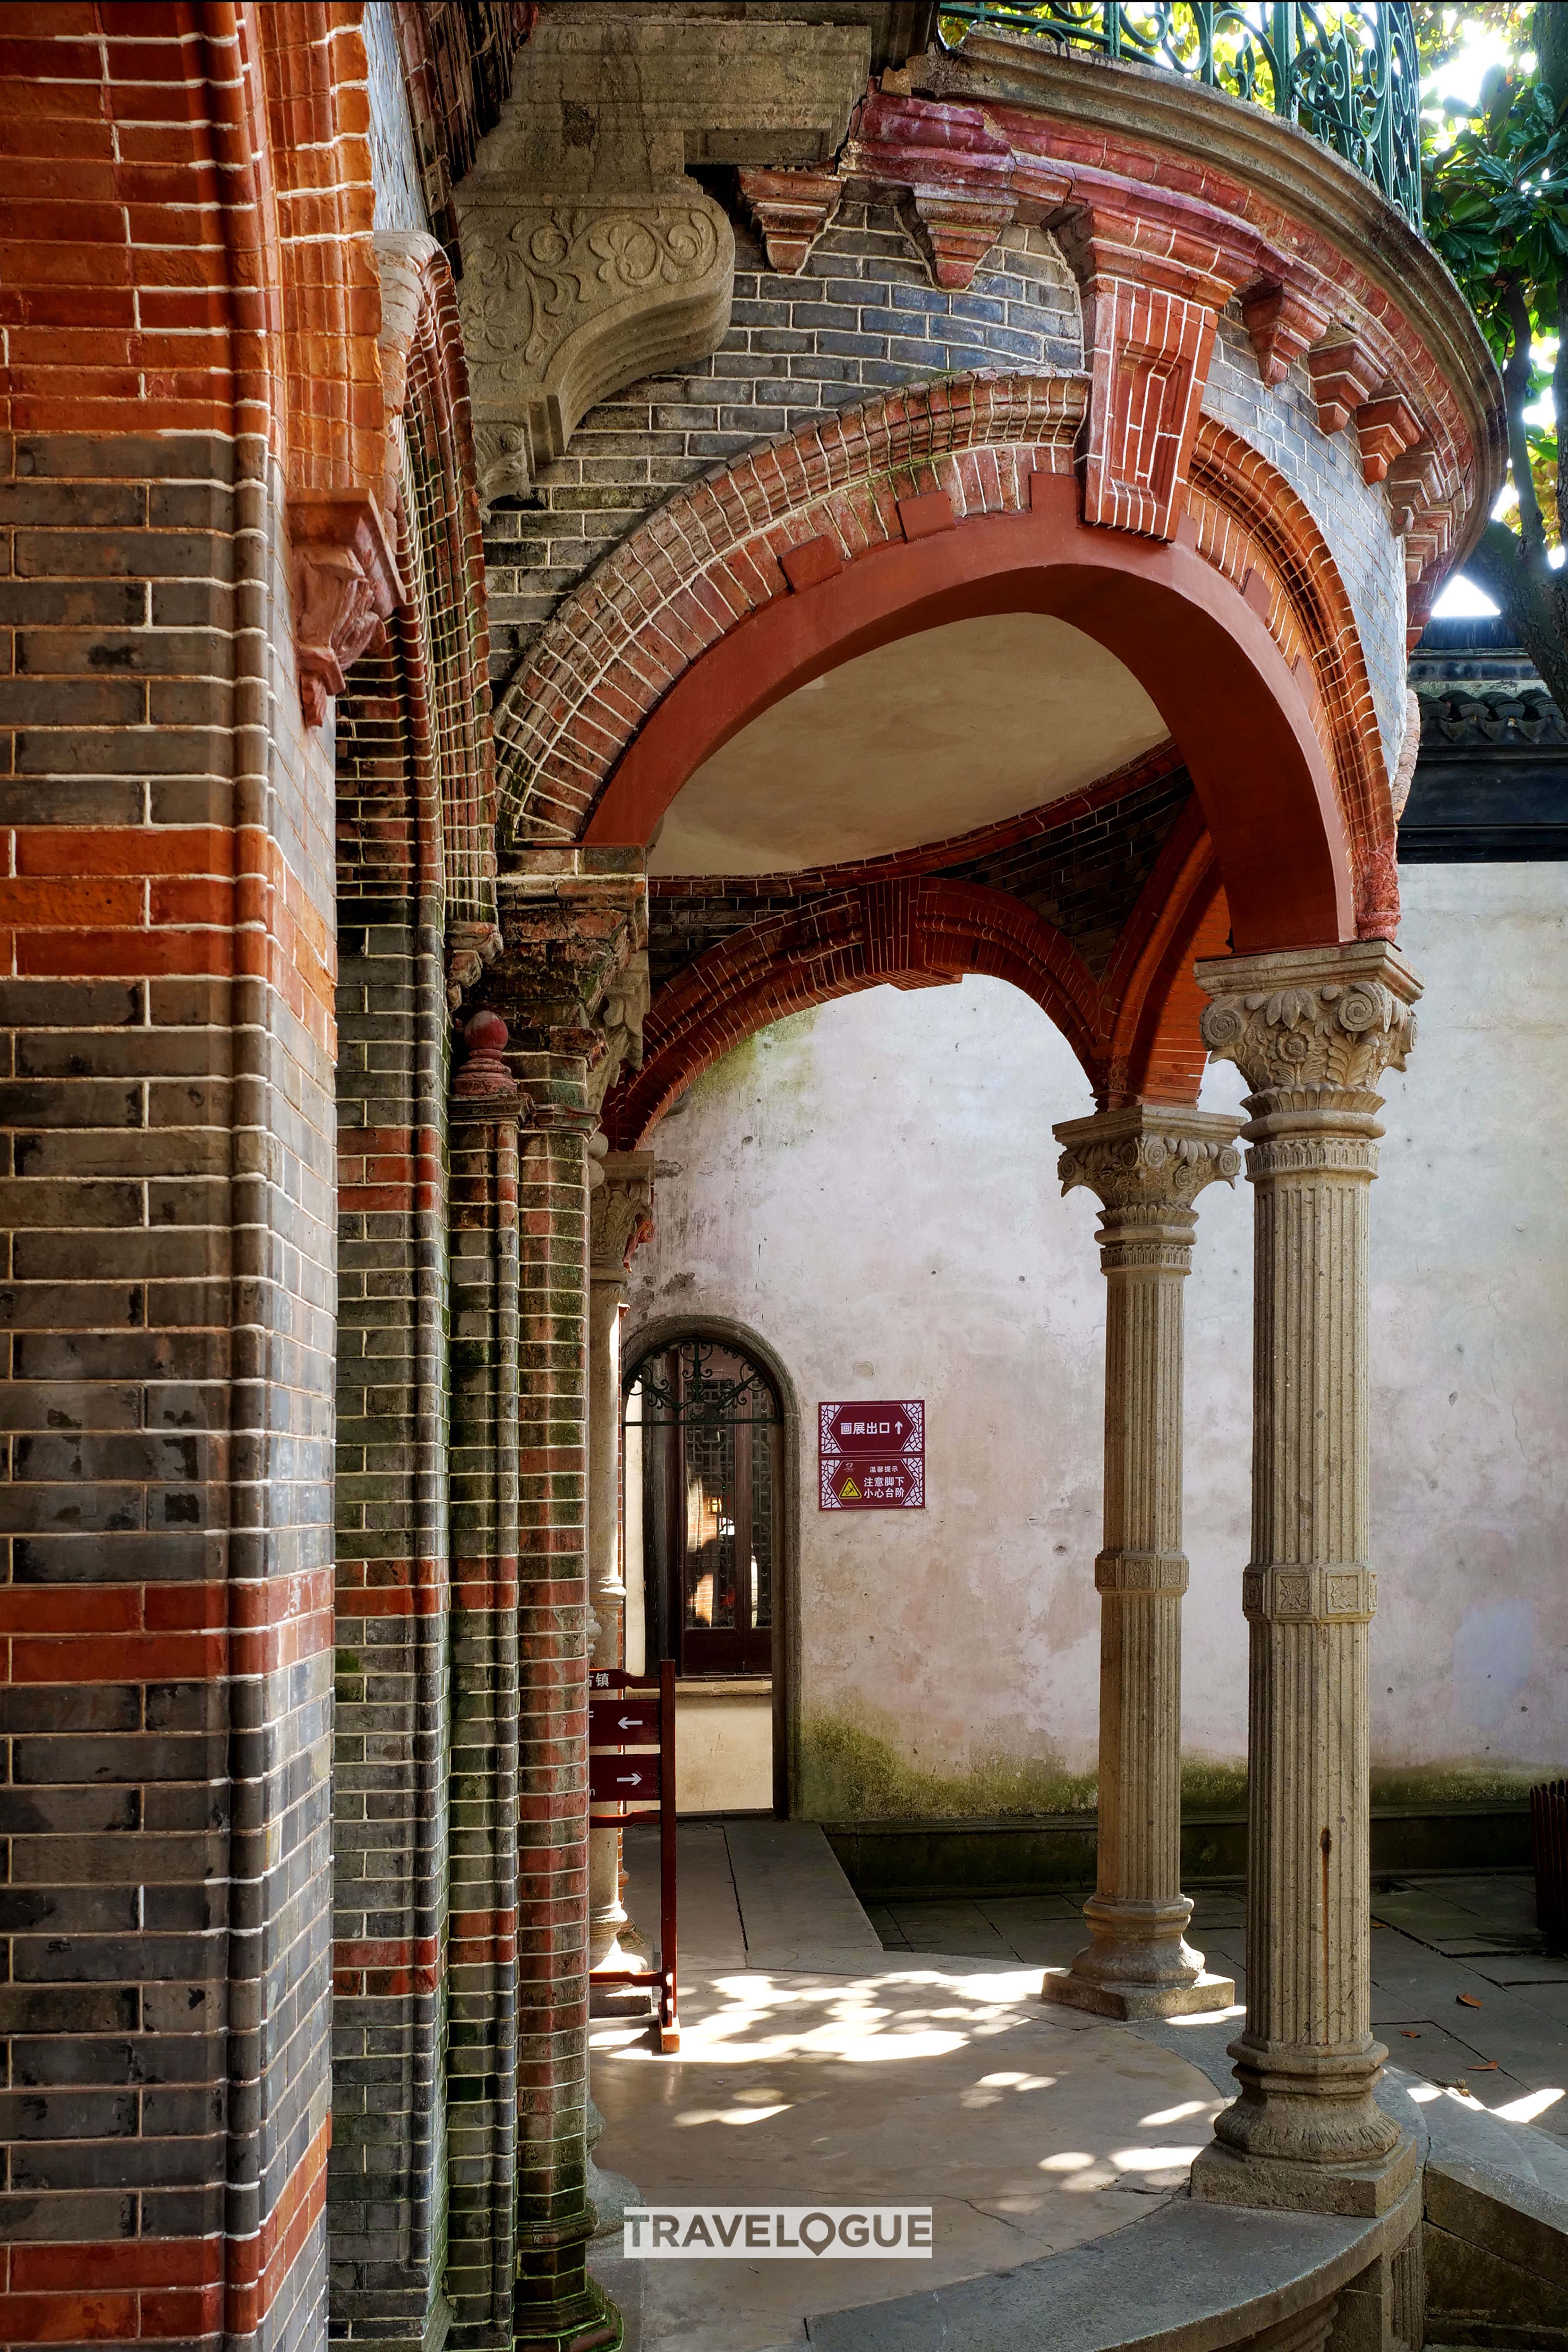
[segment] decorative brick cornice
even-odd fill
[[[1194,130],[1214,102],[1205,90],[1160,91],[1160,129],[1135,136],[1124,125],[1144,101],[1118,69],[1058,63],[1042,48],[975,34],[959,57],[925,58],[912,72],[922,95],[869,98],[844,157],[844,167],[900,197],[942,283],[963,283],[1013,218],[1056,231],[1080,278],[1093,390],[1086,464],[1086,520],[1168,537],[1180,519],[1183,457],[1203,393],[1217,310],[1237,297],[1265,383],[1275,385],[1306,356],[1323,432],[1358,425],[1368,479],[1378,480],[1414,431],[1436,450],[1456,515],[1472,516],[1497,466],[1495,383],[1474,381],[1487,362],[1467,320],[1466,370],[1454,374],[1455,341],[1422,334],[1367,272],[1353,244],[1333,244],[1318,227],[1319,191],[1303,186],[1300,213],[1281,200],[1290,176],[1199,167],[1170,138],[1173,107],[1185,107]],[[950,214],[969,241],[943,253],[931,226]],[[1223,140],[1240,109],[1222,108],[1215,126]],[[1246,124],[1252,145],[1276,127]],[[1427,313],[1438,290],[1421,276]]]
[[[902,194],[905,220],[917,244],[926,252],[935,284],[952,291],[965,289],[1017,211],[1010,142],[990,126],[982,109],[872,94],[866,100],[842,160],[843,174],[895,189]]]
[[[343,691],[344,674],[366,650],[381,651],[386,643],[384,625],[404,602],[405,593],[375,496],[370,491],[298,492],[289,500],[288,521],[291,550],[295,644],[300,703],[308,725],[323,724],[329,699]]]

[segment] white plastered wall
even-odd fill
[[[653,1315],[712,1312],[749,1324],[789,1367],[810,1438],[820,1399],[910,1395],[927,1403],[929,1506],[922,1514],[821,1514],[811,1444],[801,1466],[801,1704],[805,1809],[825,1814],[1052,1811],[1090,1799],[1097,1707],[1102,1303],[1091,1195],[1059,1196],[1051,1125],[1091,1108],[1083,1074],[1047,1015],[1004,983],[976,978],[945,991],[876,990],[782,1024],[734,1052],[693,1087],[652,1139],[682,1172],[659,1181],[656,1238],[634,1259],[628,1335]],[[1426,1802],[1485,1792],[1568,1764],[1568,1217],[1562,1176],[1568,1115],[1568,867],[1544,865],[1409,868],[1402,945],[1427,984],[1416,1057],[1388,1083],[1384,1173],[1373,1193],[1373,1483],[1380,1613],[1373,1630],[1374,1765],[1382,1792]],[[1250,1196],[1242,1183],[1203,1194],[1188,1313],[1184,1732],[1191,1802],[1227,1805],[1246,1751],[1246,1638],[1238,1595],[1247,1544],[1250,1381]],[[1220,1065],[1205,1079],[1205,1108],[1238,1107],[1239,1074]]]

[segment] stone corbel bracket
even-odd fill
[[[565,204],[539,199],[481,196],[460,203],[465,268],[458,299],[468,362],[480,503],[526,491],[540,465],[563,454],[573,431],[589,408],[628,382],[689,364],[715,348],[729,328],[734,273],[734,232],[721,208],[693,183],[675,195],[609,194]]]
[[[329,701],[343,691],[347,672],[365,651],[384,651],[386,642],[384,625],[405,602],[405,593],[378,501],[370,490],[300,492],[288,502],[297,671],[302,711],[308,727],[323,725]]]
[[[653,1234],[653,1191],[659,1164],[656,1153],[645,1150],[621,1151],[606,1150],[599,1160],[602,1181],[590,1196],[590,1262],[596,1274],[620,1275],[628,1270],[632,1255]]]

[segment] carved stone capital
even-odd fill
[[[1212,1000],[1201,1020],[1201,1034],[1212,1058],[1235,1061],[1255,1097],[1289,1097],[1289,1102],[1259,1104],[1259,1109],[1280,1112],[1335,1108],[1350,1116],[1366,1108],[1352,1098],[1374,1093],[1385,1068],[1403,1069],[1415,1041],[1414,1004],[1421,993],[1420,982],[1394,948],[1380,940],[1202,961],[1194,967],[1199,985]],[[1347,1097],[1331,1106],[1325,1096]]]
[[[814,243],[837,215],[844,193],[843,180],[832,172],[795,172],[742,168],[737,176],[741,195],[763,238],[770,268],[782,274],[799,274]]]
[[[1233,1185],[1242,1165],[1235,1142],[1242,1122],[1233,1116],[1201,1112],[1194,1108],[1138,1104],[1056,1126],[1052,1132],[1064,1147],[1058,1171],[1064,1192],[1083,1185],[1094,1192],[1110,1215],[1142,1209],[1187,1211],[1202,1190],[1215,1180]],[[1159,1246],[1151,1231],[1151,1246]]]
[[[647,886],[638,853],[622,848],[525,852],[511,871],[498,877],[498,901],[504,945],[481,982],[484,1000],[505,1016],[521,1050],[570,1055],[586,1067],[585,1113],[595,1121],[607,1087],[629,1056],[640,1055],[641,1023],[648,1003]]]
[[[294,610],[295,647],[301,707],[309,727],[323,724],[329,700],[343,690],[347,670],[368,650],[381,651],[386,643],[384,625],[404,602],[405,593],[376,499],[370,491],[308,491],[291,495],[288,507]]]
[[[609,1152],[598,1160],[602,1179],[590,1196],[590,1263],[595,1279],[617,1279],[628,1267],[635,1250],[653,1235],[653,1185],[658,1164],[656,1153],[641,1151]]]

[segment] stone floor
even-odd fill
[[[1002,2271],[1105,2235],[1167,2203],[1180,2189],[1222,2100],[1197,2065],[1123,2029],[1039,2001],[1039,1968],[1001,1949],[980,1957],[884,1951],[820,1833],[808,1824],[735,1822],[683,1826],[679,1844],[681,2053],[661,2058],[646,2027],[605,2018],[591,2027],[594,2095],[605,2118],[597,2163],[632,2179],[650,2204],[845,2207],[874,2202],[932,2207],[934,2254],[925,2261],[625,2262],[614,2239],[600,2243],[592,2263],[627,2318],[627,2352],[763,2352],[807,2343],[806,2318]],[[651,1849],[628,1838],[628,1910],[648,1927],[658,1917]]]
[[[1373,1896],[1373,2022],[1397,2063],[1444,2087],[1462,2084],[1472,2098],[1511,2121],[1526,2121],[1568,2140],[1568,1958],[1549,1958],[1535,1926],[1533,1879],[1527,1873],[1383,1880]],[[867,1903],[867,1915],[889,1952],[964,1954],[1002,1967],[1016,1962],[1065,1967],[1084,1938],[1079,1896],[1046,1894],[1026,1896]],[[1197,1896],[1191,1937],[1213,1968],[1232,1976],[1245,2000],[1245,1891],[1239,1885],[1205,1888]]]

